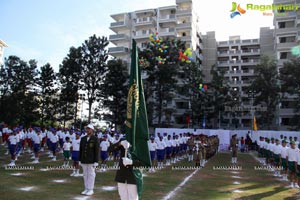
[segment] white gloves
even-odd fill
[[[128,149],[130,147],[130,143],[126,140],[122,140],[124,141],[121,141],[121,145],[126,149]]]
[[[81,162],[79,161],[78,165],[81,166]]]
[[[95,168],[99,165],[98,164],[96,161],[93,165],[94,169]]]
[[[133,161],[131,159],[124,157],[122,159],[123,161],[123,165],[125,166],[134,164],[133,163]]]

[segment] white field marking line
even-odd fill
[[[177,191],[178,190],[184,185],[185,185],[186,182],[190,180],[189,179],[193,177],[200,169],[196,169],[196,170],[184,179],[177,187],[166,195],[163,199],[163,200],[167,200],[172,198],[175,194]]]
[[[112,191],[117,190],[117,187],[113,186],[104,186],[103,185],[102,190],[108,191]]]

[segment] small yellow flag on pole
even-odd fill
[[[256,117],[254,115],[253,122],[253,130],[256,131],[257,131],[257,126]]]

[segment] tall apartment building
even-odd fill
[[[199,21],[198,13],[200,1],[198,0],[176,0],[176,5],[172,5],[164,7],[160,7],[151,9],[140,10],[127,13],[114,14],[110,16],[116,21],[110,24],[110,28],[115,34],[109,36],[109,41],[115,45],[116,47],[109,48],[109,53],[110,55],[124,60],[129,66],[130,60],[130,51],[132,39],[135,39],[139,48],[143,49],[150,42],[149,35],[158,33],[158,35],[164,39],[167,37],[171,39],[176,38],[186,42],[186,47],[192,49],[193,53],[193,58],[200,68],[202,61],[202,40],[198,25],[198,19]],[[164,108],[171,108],[176,110],[170,116],[166,115],[162,116],[161,122],[173,126],[182,127],[185,123],[184,115],[189,108],[189,99],[178,95],[176,95],[172,101],[163,103]],[[158,123],[157,119],[153,119],[153,125]],[[178,84],[184,84],[179,79]]]
[[[6,47],[8,47],[7,44],[0,39],[0,65],[4,64],[3,63],[3,59],[4,49]]]
[[[204,58],[203,64],[204,72],[209,73],[212,65],[216,65],[218,69],[225,72],[225,79],[230,88],[230,94],[232,97],[232,103],[230,107],[225,108],[225,112],[221,114],[226,125],[222,128],[251,128],[251,122],[254,113],[251,112],[249,107],[253,105],[253,97],[249,92],[248,85],[249,87],[255,75],[254,72],[255,67],[260,63],[260,57],[263,55],[267,55],[272,56],[274,53],[273,49],[274,43],[273,34],[274,30],[264,27],[260,29],[260,39],[241,39],[240,36],[230,36],[228,41],[216,41],[214,32],[209,32],[205,35],[203,35],[204,53]],[[207,79],[208,83],[211,79],[209,74]]]
[[[115,57],[117,57],[125,61],[130,62],[130,51],[132,38],[136,40],[138,47],[143,48],[149,41],[149,35],[158,33],[160,37],[164,38],[168,37],[171,38],[176,38],[186,42],[187,47],[190,47],[194,52],[195,57],[200,63],[202,59],[201,50],[202,46],[201,41],[201,37],[198,25],[199,18],[197,13],[198,11],[200,1],[194,0],[176,0],[176,5],[135,11],[127,13],[114,14],[110,16],[116,21],[110,24],[110,28],[115,34],[109,36],[109,41],[115,45],[116,47],[109,48],[109,54]]]
[[[287,11],[283,9],[274,11],[274,18],[273,22],[275,31],[274,34],[275,44],[274,46],[275,58],[277,61],[278,70],[283,67],[283,63],[291,59],[296,57],[292,55],[291,50],[293,47],[300,46],[300,0],[274,0],[274,4],[278,5],[283,4],[298,4],[298,10]],[[290,125],[290,121],[294,114],[295,101],[297,101],[297,96],[288,96],[288,98],[282,99],[278,107],[278,110],[276,122],[276,126],[280,127],[280,129],[285,129]]]

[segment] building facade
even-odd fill
[[[0,65],[4,64],[3,63],[4,48],[7,47],[8,47],[6,43],[0,39]]]
[[[186,46],[192,49],[197,60],[201,62],[202,60],[201,48],[202,48],[200,31],[198,25],[199,18],[196,7],[199,7],[199,1],[195,0],[176,0],[176,5],[135,11],[127,13],[112,14],[111,16],[115,21],[110,24],[110,29],[115,33],[109,36],[109,41],[116,46],[109,48],[109,53],[110,55],[121,59],[130,63],[130,51],[132,39],[135,39],[139,48],[143,49],[149,41],[149,35],[158,33],[159,37],[166,38],[166,37],[179,39],[186,42]]]
[[[202,52],[203,47],[201,34],[198,26],[199,22],[198,10],[200,1],[196,0],[176,0],[176,4],[170,6],[141,10],[125,13],[113,14],[111,16],[115,21],[110,24],[110,29],[115,33],[109,36],[109,41],[115,45],[115,47],[109,47],[109,53],[110,55],[121,59],[127,63],[129,68],[130,60],[130,51],[132,39],[136,40],[138,48],[144,49],[150,41],[149,35],[158,33],[158,36],[164,39],[167,38],[175,38],[185,42],[186,44],[186,48],[190,48],[193,52],[193,58],[196,63],[200,67],[203,59]],[[174,98],[170,101],[163,102],[164,109],[172,109],[175,111],[170,114],[164,114],[161,118],[161,123],[174,127],[181,127],[185,125],[184,115],[189,108],[189,99],[174,92]],[[159,124],[157,117],[151,122],[154,124]],[[179,79],[177,85],[184,84]],[[147,77],[146,74],[142,74],[142,78]]]
[[[274,46],[275,58],[277,61],[278,72],[282,68],[284,63],[291,59],[296,57],[291,53],[291,49],[294,47],[300,46],[300,0],[274,0],[274,4],[278,5],[283,4],[287,4],[298,5],[298,10],[285,10],[283,9],[274,11],[274,18],[273,22],[274,28],[274,39],[275,43]],[[287,97],[285,93],[286,98],[281,98],[280,102],[278,106],[277,114],[276,119],[276,126],[280,129],[288,129],[291,123],[291,120],[294,114],[294,108],[298,99],[296,96],[288,96]]]
[[[201,35],[198,25],[199,18],[196,7],[199,7],[200,1],[194,0],[176,0],[176,5],[151,9],[141,10],[128,13],[122,13],[110,15],[115,21],[110,24],[110,29],[115,33],[109,36],[109,41],[116,46],[109,48],[109,54],[130,63],[130,51],[132,38],[136,40],[139,47],[144,48],[149,41],[149,35],[157,32],[160,37],[178,38],[186,42],[186,46],[192,48],[194,57],[201,67],[204,83],[208,83],[212,80],[211,71],[213,65],[220,70],[224,71],[227,84],[229,85],[232,104],[226,108],[222,116],[224,123],[220,128],[233,129],[251,129],[254,114],[253,107],[254,96],[253,91],[249,91],[249,87],[255,75],[254,72],[255,68],[260,62],[261,57],[265,55],[275,60],[278,64],[278,73],[284,62],[295,57],[291,53],[291,47],[300,46],[300,0],[274,0],[274,4],[299,4],[299,9],[291,11],[279,10],[273,11],[274,19],[274,29],[267,27],[260,28],[259,38],[245,39],[241,39],[240,36],[230,36],[229,40],[225,41],[217,41],[215,37],[215,31],[208,32],[204,35]],[[189,100],[185,97],[175,94],[174,100],[164,103],[164,107],[177,110],[170,116],[163,116],[162,120],[168,121],[174,127],[182,127],[186,125],[184,115],[190,112],[190,107]],[[294,114],[295,97],[290,96],[289,98],[282,99],[278,106],[274,123],[274,129],[287,129],[290,124],[290,120]]]

